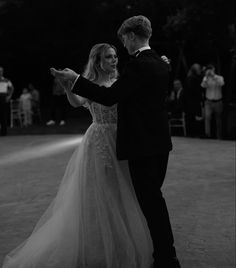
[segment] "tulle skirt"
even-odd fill
[[[6,256],[2,268],[130,268],[150,268],[153,261],[152,255],[153,249],[152,242],[146,221],[139,207],[131,181],[126,161],[117,161],[115,153],[115,139],[116,127],[112,125],[101,125],[93,123],[86,132],[81,143],[71,157],[56,196],[35,227],[29,238]]]

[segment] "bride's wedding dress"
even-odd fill
[[[146,221],[139,207],[131,181],[126,161],[117,161],[115,152],[116,126],[117,119],[116,106],[106,107],[93,102],[87,104],[93,118],[93,122],[86,132],[81,143],[72,155],[59,188],[57,195],[39,221],[28,239],[7,255],[3,264],[3,268],[149,268],[152,263],[152,242]]]

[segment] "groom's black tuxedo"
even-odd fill
[[[118,102],[118,111],[117,144],[116,148],[118,160],[128,159],[129,168],[136,194],[143,212],[147,220],[153,241],[155,262],[154,267],[163,268],[172,268],[181,267],[174,260],[176,254],[173,244],[174,242],[166,204],[162,194],[161,189],[165,176],[168,160],[169,151],[173,148],[169,132],[167,114],[165,104],[169,81],[169,66],[152,50],[144,50],[135,58],[129,62],[116,82],[110,88],[102,87],[94,84],[80,76],[77,81],[74,87],[73,92],[88,99],[104,105],[110,106]]]
[[[116,147],[118,159],[132,159],[159,154],[167,153],[171,150],[172,146],[169,132],[167,114],[165,104],[169,81],[169,73],[167,64],[152,50],[144,50],[135,58],[130,61],[126,66],[118,79],[110,88],[100,87],[94,84],[80,76],[74,87],[73,92],[79,95],[104,105],[110,106],[118,102],[118,111],[117,142]]]

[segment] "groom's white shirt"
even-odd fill
[[[138,49],[133,53],[136,54],[135,56],[137,57],[140,54],[140,52],[144,51],[144,50],[148,50],[152,48],[150,46],[145,46]],[[138,53],[137,52],[138,52]],[[137,54],[136,53],[137,53]]]

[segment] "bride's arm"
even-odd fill
[[[74,107],[78,107],[83,105],[86,103],[87,99],[80,96],[73,93],[72,94],[71,88],[72,90],[72,83],[69,81],[61,81],[59,80],[60,83],[64,89],[66,93],[67,97],[68,100],[70,104]]]
[[[70,91],[65,91],[67,95],[67,98],[70,104],[74,107],[78,107],[84,105],[86,103],[86,99],[75,94]]]

